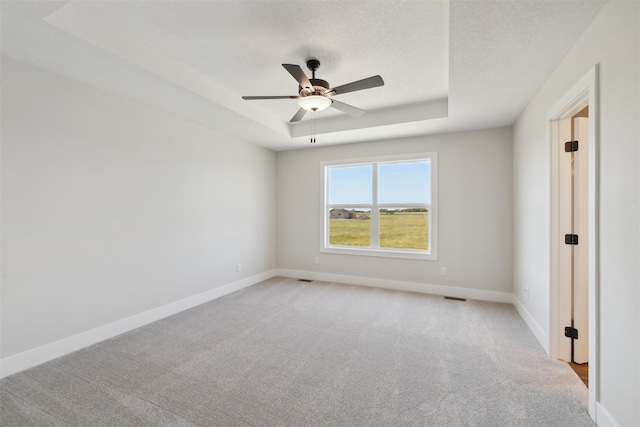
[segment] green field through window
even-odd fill
[[[330,245],[370,247],[370,212],[359,212],[353,211],[354,218],[348,219],[330,219],[330,228],[329,241]]]
[[[390,213],[380,212],[380,248],[392,249],[428,250],[428,212],[396,212]],[[329,245],[345,246],[370,247],[370,229],[371,223],[368,211],[350,219],[330,219]]]
[[[381,212],[380,217],[380,247],[385,248],[423,250],[428,250],[428,213],[424,212],[389,213],[387,214]]]

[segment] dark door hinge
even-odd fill
[[[574,234],[566,234],[565,237],[565,244],[570,245],[578,245],[578,240],[579,242],[578,235]]]
[[[570,326],[566,326],[568,327],[565,327],[565,337],[568,337],[574,339],[578,339],[578,330]]]
[[[565,142],[565,152],[574,152],[578,151],[579,143],[578,141],[567,141],[569,142]]]

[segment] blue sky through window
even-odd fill
[[[399,203],[430,203],[430,161],[420,161],[418,162],[394,163],[380,164],[378,172],[378,204]],[[357,165],[359,166],[335,167],[329,168],[329,204],[372,204],[372,165]]]
[[[378,204],[401,203],[430,203],[430,163],[426,161],[421,162],[380,164],[378,174]]]
[[[336,167],[329,169],[329,204],[372,204],[372,165],[362,165],[360,166]]]

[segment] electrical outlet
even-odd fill
[[[237,272],[241,272],[242,270],[242,264],[238,263],[236,266],[236,270]]]
[[[525,298],[529,299],[529,290],[528,288],[524,288],[524,292]]]
[[[442,276],[446,276],[447,274],[447,272],[446,267],[441,267],[440,271],[440,275]]]
[[[315,257],[314,262],[315,265],[319,265],[320,263],[320,259],[319,257]]]

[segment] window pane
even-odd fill
[[[422,250],[428,250],[428,208],[408,208],[406,209],[380,209],[380,247],[385,248]]]
[[[330,218],[329,231],[329,244],[341,246],[356,246],[365,247],[370,246],[370,215],[371,213],[369,209],[340,209],[336,208],[329,211]]]
[[[420,161],[418,162],[394,163],[380,164],[378,172],[378,203],[382,204],[401,203],[430,203],[430,161]]]
[[[336,167],[328,167],[328,172],[329,204],[372,204],[372,165],[360,165],[358,166]]]

